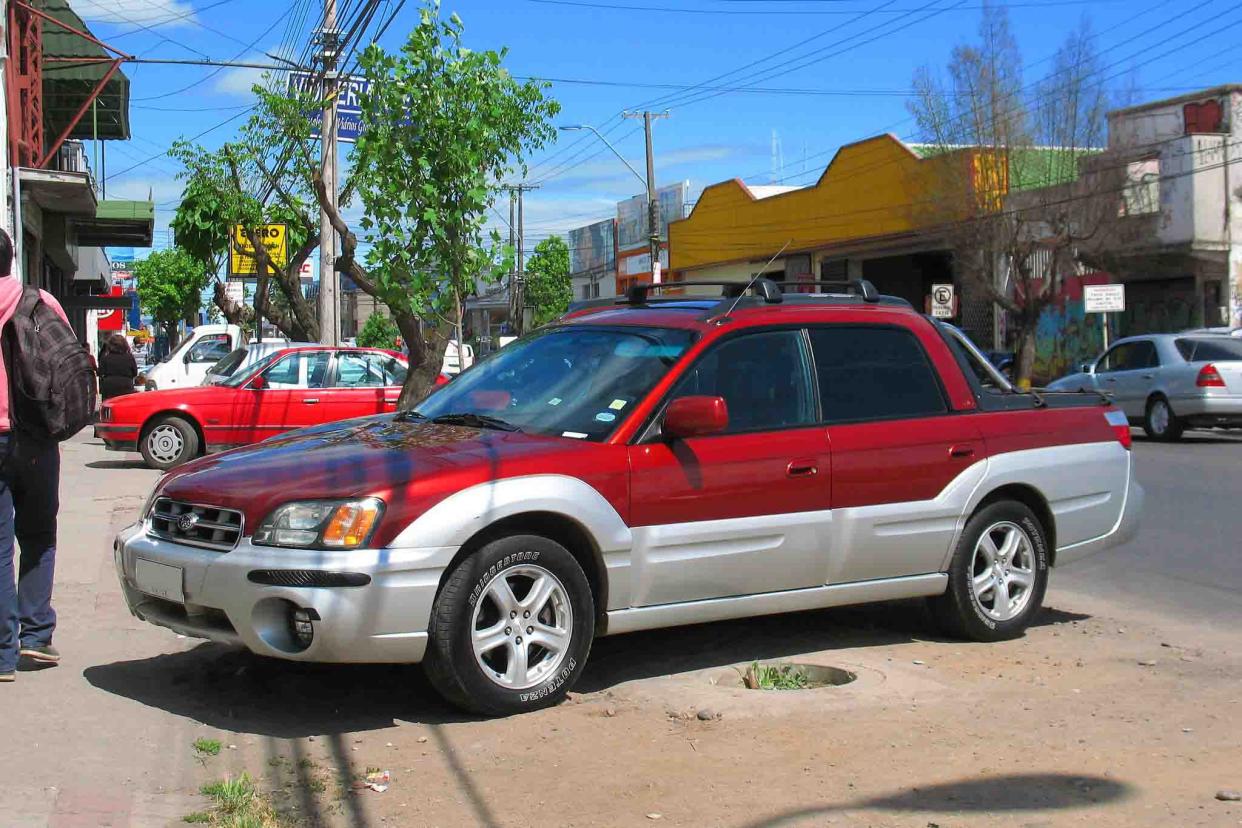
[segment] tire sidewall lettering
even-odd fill
[[[482,574],[473,587],[467,600],[469,607],[473,608],[481,596],[483,591],[499,574],[512,567],[522,563],[534,562],[539,559],[541,553],[537,550],[527,550],[522,552],[510,553],[493,564]]]

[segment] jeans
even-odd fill
[[[58,443],[34,440],[9,433],[0,435],[0,457],[6,457],[0,477],[0,673],[12,672],[16,667],[20,647],[40,647],[51,644],[57,616],[51,605],[54,571],[59,489],[60,454]],[[14,579],[15,539],[21,550],[19,571]]]

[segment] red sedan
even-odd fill
[[[132,394],[114,398],[103,404],[95,433],[113,451],[140,451],[148,466],[159,469],[172,468],[207,452],[253,443],[289,430],[395,410],[408,367],[404,357],[389,351],[359,348],[335,349],[304,346],[280,350],[221,384]]]

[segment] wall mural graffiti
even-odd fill
[[[1054,301],[1046,307],[1039,320],[1036,337],[1036,352],[1033,370],[1034,385],[1041,385],[1072,372],[1081,364],[1094,358],[1103,350],[1103,336],[1101,322],[1098,314],[1087,315],[1084,310],[1083,289],[1085,285],[1108,284],[1111,280],[1108,273],[1097,271],[1078,276],[1072,276],[1063,280],[1062,287]],[[1115,321],[1111,320],[1110,334],[1116,330]]]

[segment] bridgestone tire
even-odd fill
[[[930,600],[929,607],[942,629],[949,635],[975,641],[988,642],[1012,639],[1022,635],[1041,609],[1048,582],[1049,549],[1045,529],[1030,508],[1019,502],[1006,500],[993,503],[977,511],[969,520],[956,546],[949,570],[949,583],[945,593]],[[1020,611],[1007,620],[998,620],[990,616],[973,589],[975,551],[985,530],[1003,523],[1011,523],[1023,530],[1030,541],[1034,578],[1029,597]]]
[[[490,716],[502,716],[533,711],[557,704],[566,696],[582,673],[593,641],[595,609],[589,583],[579,563],[562,545],[538,535],[513,535],[494,540],[456,565],[434,603],[430,625],[428,649],[423,665],[430,682],[447,701],[463,710]],[[572,627],[563,658],[554,673],[536,685],[519,689],[505,687],[486,675],[473,646],[475,604],[485,599],[485,588],[505,572],[536,566],[552,574],[562,584],[572,618]]]
[[[198,456],[200,446],[198,434],[193,425],[181,417],[169,415],[157,419],[142,431],[139,441],[139,450],[148,466],[155,469],[167,470],[183,464]],[[157,456],[151,444],[153,437],[157,431],[166,428],[173,428],[180,436],[181,448],[174,457]]]

